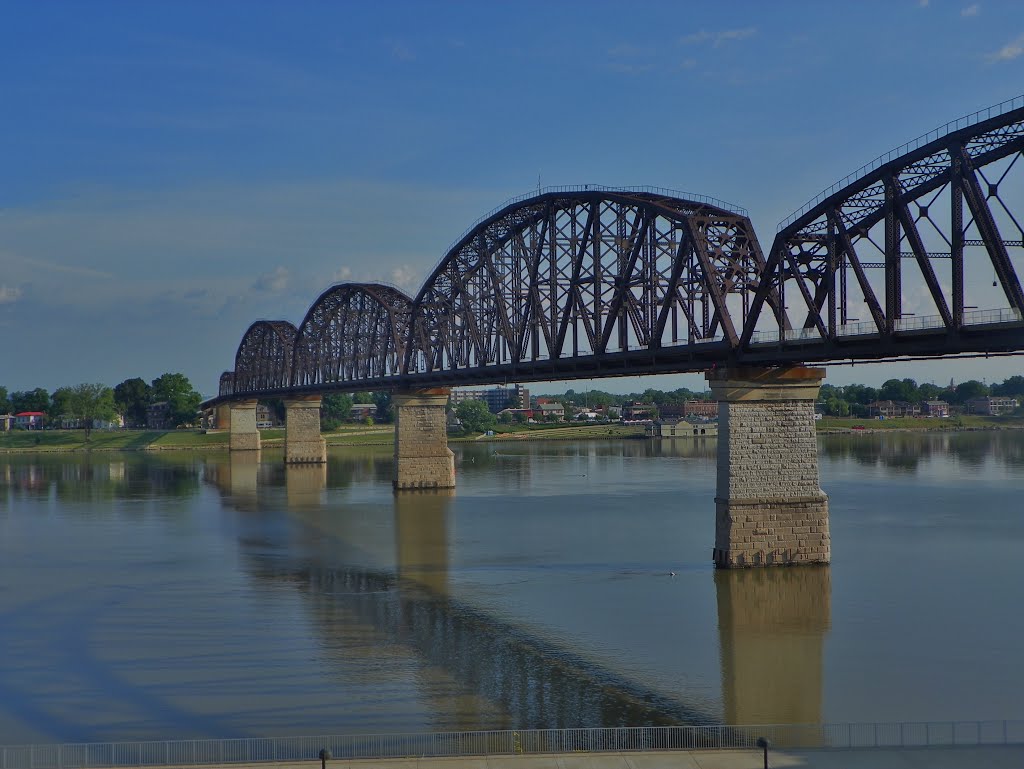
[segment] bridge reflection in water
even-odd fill
[[[328,465],[274,467],[274,474],[262,473],[252,458],[235,452],[225,464],[208,466],[207,477],[220,487],[226,504],[244,511],[258,508],[259,485],[283,485],[289,514],[300,521],[324,557],[281,558],[281,552],[245,552],[245,559],[254,578],[288,584],[304,595],[323,645],[335,651],[339,667],[352,668],[360,653],[352,641],[354,633],[362,633],[368,647],[387,647],[414,655],[445,687],[416,679],[429,706],[438,708],[437,729],[520,728],[524,729],[689,724],[819,723],[822,719],[822,664],[824,639],[830,624],[830,573],[828,567],[802,567],[774,570],[721,570],[714,572],[721,662],[722,712],[716,712],[700,694],[659,690],[588,656],[585,651],[550,641],[524,625],[499,618],[460,597],[452,583],[451,492],[398,495],[385,501],[393,507],[393,541],[381,539],[388,527],[329,507]],[[345,474],[343,484],[363,475],[382,481],[388,477],[388,469],[372,461]],[[814,744],[815,736],[809,733],[806,744]]]

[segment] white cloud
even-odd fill
[[[333,273],[330,279],[332,283],[338,283],[348,281],[352,279],[352,272],[351,268],[347,266],[343,266]]]
[[[1015,39],[1009,42],[996,52],[989,54],[987,58],[992,61],[1009,61],[1018,58],[1024,51],[1024,35],[1020,35]]]
[[[713,47],[719,47],[727,42],[738,41],[750,38],[757,34],[757,27],[744,27],[712,32],[702,29],[696,33],[692,33],[681,38],[679,42],[685,45],[697,45],[709,42]]]
[[[5,284],[0,284],[0,305],[13,303],[19,300],[22,295],[22,290],[17,287],[10,287]]]
[[[397,287],[407,292],[414,292],[418,290],[425,276],[418,270],[408,265],[403,264],[392,269],[389,274],[390,282]]]
[[[918,6],[924,8],[929,6],[930,2],[930,0],[918,0]]]
[[[288,269],[282,266],[278,266],[271,272],[258,276],[252,285],[253,290],[274,293],[278,293],[287,288],[289,280],[289,274]]]
[[[966,7],[961,10],[961,17],[972,17],[977,16],[980,12],[980,6],[977,2],[971,5]]]

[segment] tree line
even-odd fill
[[[148,407],[157,403],[167,403],[167,423],[174,427],[194,425],[202,397],[192,386],[187,377],[179,373],[166,373],[148,383],[140,378],[127,379],[114,387],[98,383],[85,383],[57,388],[52,394],[43,388],[8,393],[7,387],[0,386],[0,413],[42,412],[48,424],[58,426],[65,420],[79,423],[89,433],[94,421],[109,421],[120,415],[128,427],[145,427]]]
[[[856,384],[844,386],[822,385],[819,395],[819,400],[826,414],[832,416],[867,416],[868,404],[878,401],[900,401],[917,404],[927,401],[944,401],[952,406],[961,407],[973,398],[992,396],[1012,397],[1024,402],[1024,376],[1014,375],[1000,382],[991,384],[973,379],[957,384],[952,381],[946,386],[929,383],[918,384],[913,378],[889,379],[879,388]]]

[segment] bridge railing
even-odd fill
[[[753,749],[759,737],[770,739],[773,748],[810,748],[835,749],[892,747],[967,746],[1024,744],[1024,720],[908,722],[730,726],[726,725],[485,731],[368,735],[333,735],[215,740],[190,740],[14,746],[0,747],[0,769],[82,769],[86,767],[140,767],[189,766],[275,762],[316,761],[322,748],[330,751],[334,759],[435,757],[626,751]]]
[[[1017,308],[1003,308],[1001,309],[971,310],[963,312],[963,326],[1024,322],[1024,317]],[[906,315],[893,321],[894,331],[908,331],[946,328],[941,315],[916,316]],[[859,321],[838,326],[835,333],[839,337],[866,335],[876,335],[879,331],[873,321]],[[784,341],[810,341],[821,340],[819,332],[814,327],[786,330],[783,335]],[[755,331],[751,336],[751,344],[778,343],[780,336],[777,330]]]
[[[781,231],[830,196],[850,185],[885,164],[919,148],[948,134],[1024,106],[1024,94],[953,120],[879,156],[824,190],[780,222],[777,229]]]

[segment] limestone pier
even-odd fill
[[[451,488],[455,487],[454,455],[447,445],[446,408],[450,391],[447,387],[396,391],[391,399],[395,420],[394,487],[395,491],[408,490]]]
[[[257,400],[251,400],[235,401],[230,404],[230,417],[228,421],[230,433],[229,446],[231,451],[258,451],[261,446],[256,414]]]
[[[814,406],[825,372],[821,367],[715,369],[705,375],[719,404],[718,466],[717,471],[715,565],[720,568],[827,563],[830,559],[828,499],[819,486]]]
[[[320,432],[320,417],[321,395],[288,398],[284,400],[286,412],[285,464],[317,464],[326,462],[326,443]]]

